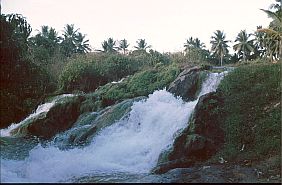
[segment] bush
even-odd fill
[[[107,80],[108,81],[113,81],[118,80],[128,75],[132,74],[138,70],[138,65],[135,65],[135,61],[132,59],[128,57],[126,57],[122,55],[110,55],[102,61],[100,61],[99,66],[100,70],[102,74]]]
[[[64,91],[71,92],[75,90],[86,91],[93,91],[100,85],[105,83],[106,81],[99,70],[98,66],[96,61],[91,59],[84,56],[79,56],[72,58],[65,67],[62,72],[59,78],[59,83],[60,89]]]

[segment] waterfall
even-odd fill
[[[130,114],[110,126],[103,129],[94,137],[90,145],[83,148],[74,148],[67,150],[61,150],[52,144],[45,146],[38,145],[30,151],[29,156],[24,160],[15,160],[1,159],[1,182],[72,182],[71,179],[86,176],[92,176],[104,174],[127,173],[132,173],[136,174],[147,173],[157,164],[158,157],[162,151],[170,147],[178,133],[187,126],[187,122],[197,103],[199,98],[195,101],[185,102],[180,98],[176,98],[170,93],[165,90],[157,90],[146,99],[136,102],[132,105]],[[201,90],[200,95],[215,91],[220,81],[224,77],[225,72],[221,73],[210,73],[204,82]]]
[[[30,121],[43,113],[47,113],[50,109],[51,108],[55,105],[56,102],[65,97],[70,97],[75,95],[71,94],[63,94],[58,96],[57,96],[50,102],[49,102],[39,105],[35,112],[31,114],[26,118],[18,123],[14,123],[9,126],[8,128],[2,129],[1,128],[0,133],[1,137],[3,137],[10,136],[10,132],[21,125],[22,125],[27,122]]]

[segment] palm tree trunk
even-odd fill
[[[243,56],[243,61],[246,62],[246,56],[244,51]]]
[[[221,54],[220,63],[222,67],[223,55],[224,54]]]
[[[280,43],[279,44],[280,48],[279,49],[278,56],[281,61],[282,57],[282,38],[280,38]]]

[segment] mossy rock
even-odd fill
[[[40,115],[29,120],[12,131],[13,136],[20,137],[35,136],[46,139],[51,139],[54,135],[67,129],[71,127],[76,121],[80,114],[80,105],[83,100],[85,100],[85,96],[74,96],[72,97],[67,97],[63,98],[56,102],[54,106],[50,108],[49,112],[41,113]]]
[[[61,136],[64,139],[60,139],[60,136],[55,138],[62,143],[63,147],[85,146],[85,145],[89,144],[96,134],[102,129],[111,125],[117,121],[127,116],[130,111],[132,106],[134,102],[143,100],[147,97],[137,97],[137,98],[125,100],[113,106],[109,106],[98,112],[86,113],[80,116],[77,122],[75,123],[73,128],[64,132]]]
[[[195,67],[189,68],[184,69],[173,82],[169,85],[168,90],[170,92],[176,96],[180,96],[184,101],[192,101],[196,99],[201,89],[201,85],[207,74],[207,73],[203,71],[207,68],[203,67],[200,67],[196,66]]]

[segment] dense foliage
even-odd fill
[[[27,39],[31,31],[30,26],[21,15],[9,15],[5,16],[1,15],[1,71],[0,75],[1,83],[0,99],[1,103],[1,113],[0,128],[6,126],[12,122],[21,120],[24,116],[32,111],[42,95],[54,90],[53,85],[47,73],[44,69],[39,67],[31,61],[27,59]]]

